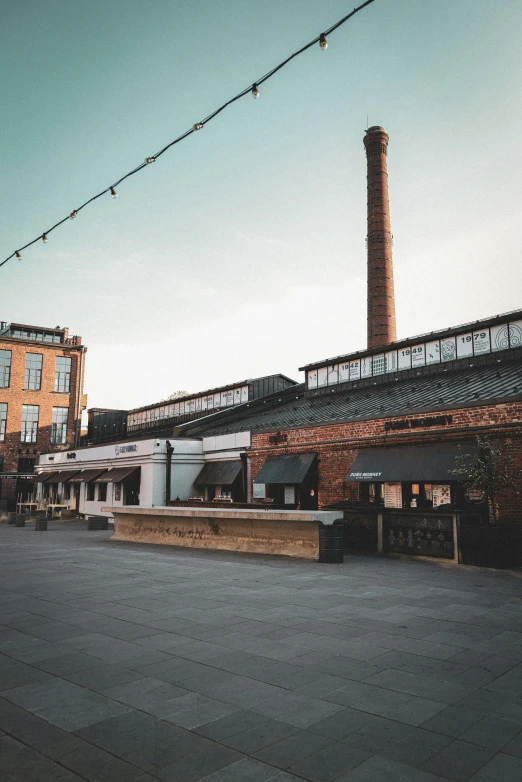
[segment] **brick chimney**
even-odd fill
[[[382,127],[374,126],[367,129],[364,141],[367,158],[367,229],[368,285],[367,336],[368,348],[372,348],[392,342],[396,340],[396,328],[392,252],[392,238],[390,223],[387,164],[386,160],[389,137]]]

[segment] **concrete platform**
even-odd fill
[[[318,560],[320,553],[320,526],[332,527],[336,521],[342,522],[342,513],[331,511],[309,511],[257,509],[188,508],[174,507],[110,507],[102,507],[102,512],[114,514],[114,531],[113,540],[254,553],[261,554],[274,554]]]
[[[85,524],[49,523],[48,532],[36,533],[32,527],[0,526],[0,776],[3,782],[291,782],[519,782],[522,777],[522,579],[506,573],[444,563],[351,556],[338,568],[298,559],[109,542],[110,532],[88,532]]]

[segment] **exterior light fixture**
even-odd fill
[[[48,240],[47,233],[44,233],[42,236],[42,241],[43,243],[47,243]]]
[[[252,89],[251,93],[253,97],[253,98],[257,99],[258,98],[260,93],[259,90],[258,86],[255,82],[252,87]]]
[[[18,251],[16,251],[16,256],[17,260],[21,260],[22,256],[20,252]]]
[[[320,48],[325,52],[328,47],[328,43],[326,37],[324,33],[320,33]]]
[[[70,219],[74,219],[77,215],[77,210],[73,210],[70,215]]]
[[[202,129],[203,128],[203,124],[199,122],[197,123],[195,123],[193,127],[194,131],[198,131]]]
[[[114,187],[111,186],[110,190],[112,198],[117,198],[118,196],[118,195]]]
[[[156,158],[154,157],[149,157],[145,158],[145,163],[150,164],[154,162],[155,162]]]

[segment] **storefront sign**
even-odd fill
[[[266,499],[266,484],[262,483],[253,483],[253,499]]]
[[[452,415],[441,415],[439,416],[433,416],[397,421],[386,421],[384,425],[385,431],[398,430],[429,427],[434,426],[444,426],[452,424],[453,419]]]
[[[486,498],[485,492],[483,490],[475,488],[469,489],[465,492],[465,497],[468,503],[479,504],[484,502]]]
[[[288,434],[281,434],[281,432],[278,432],[277,434],[269,436],[269,442],[272,444],[277,444],[285,442],[287,442],[288,438]]]
[[[66,456],[67,456],[67,459],[76,459],[76,453],[74,452],[68,452]]]
[[[292,485],[284,487],[284,504],[295,504],[295,487]]]
[[[134,445],[115,446],[115,455],[118,456],[119,454],[138,451],[138,445],[136,444],[132,444]]]
[[[392,508],[402,508],[402,484],[399,482],[394,482],[392,483],[385,483],[385,490],[384,501],[385,507]]]
[[[433,487],[433,507],[437,507],[451,503],[451,493],[449,485],[438,485],[434,484]]]

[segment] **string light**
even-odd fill
[[[16,251],[16,256],[17,260],[21,260],[22,258],[22,256],[20,252],[18,251]]]
[[[259,86],[277,73],[292,60],[318,43],[323,51],[327,49],[328,45],[326,36],[333,32],[364,8],[372,4],[376,0],[367,0],[354,9],[325,31],[303,46],[280,63],[251,85],[231,98],[201,121],[196,123],[189,129],[169,143],[153,156],[145,158],[145,162],[131,170],[110,186],[93,196],[67,216],[48,229],[46,233],[37,237],[13,253],[0,263],[0,267],[16,256],[17,259],[21,259],[21,250],[25,249],[41,239],[46,242],[47,235],[69,219],[74,219],[80,210],[106,193],[110,192],[113,197],[117,197],[115,187],[128,178],[136,174],[149,164],[153,163],[163,154],[172,147],[185,139],[194,132],[202,129],[205,125],[233,103],[249,93],[256,99],[259,95]]]
[[[47,243],[48,239],[47,235],[45,232],[42,236],[42,241],[43,243]]]

